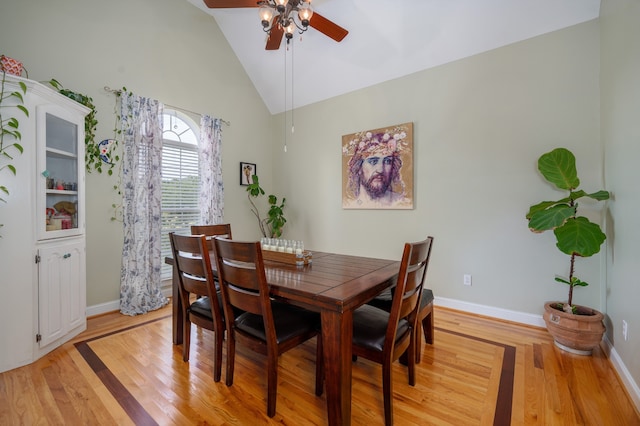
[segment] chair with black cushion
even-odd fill
[[[352,347],[354,358],[360,357],[382,364],[382,370],[385,424],[389,425],[393,424],[392,398],[392,363],[406,353],[407,358],[409,385],[415,386],[415,329],[417,325],[417,314],[430,251],[431,238],[418,242],[405,244],[397,281],[391,305],[390,312],[366,304],[355,310],[353,314],[353,343]]]
[[[426,343],[433,344],[434,340],[433,302],[434,298],[433,291],[427,288],[423,288],[418,311],[418,322],[416,330],[415,342],[416,346],[416,364],[419,364],[421,360],[421,351],[422,347],[420,329],[421,326]],[[385,290],[369,302],[369,304],[389,312],[392,304],[394,287]],[[429,263],[433,241],[433,237],[427,237],[429,244],[427,258],[427,264],[425,267],[425,273]]]
[[[183,345],[183,358],[184,362],[189,361],[191,329],[191,324],[213,331],[215,336],[214,373],[214,382],[221,381],[222,349],[225,327],[220,293],[216,289],[208,244],[205,235],[181,235],[170,233],[170,240],[177,273],[183,319],[184,340]]]
[[[219,237],[214,237],[215,257],[226,319],[227,343],[226,385],[230,387],[233,383],[235,350],[236,341],[259,353],[267,355],[267,413],[269,417],[274,417],[276,410],[278,356],[317,335],[316,386],[316,394],[320,395],[322,391],[318,377],[322,377],[322,346],[319,330],[320,318],[317,313],[272,300],[269,295],[269,286],[267,282],[261,248],[259,242],[241,242]],[[233,307],[240,309],[245,312],[234,319]]]

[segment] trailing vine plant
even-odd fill
[[[112,204],[113,212],[110,220],[123,222],[122,201],[121,183],[122,181],[122,165],[120,161],[117,170],[116,182],[113,186],[114,190],[120,198],[120,202]],[[114,136],[114,145],[116,145],[122,136],[122,128],[121,124],[122,118],[119,106],[119,102],[121,99],[121,94],[127,92],[127,90],[124,86],[119,90],[114,91],[115,96],[114,109],[114,114],[115,120],[113,132]],[[119,160],[119,156],[115,155],[115,161]]]
[[[56,79],[52,79],[46,82],[56,89],[59,93],[89,108],[90,112],[85,116],[85,162],[86,170],[90,173],[95,170],[99,173],[103,173],[103,166],[109,176],[113,174],[113,169],[119,160],[117,153],[117,138],[113,140],[113,143],[107,144],[100,142],[96,142],[96,129],[98,124],[96,108],[91,97],[65,88]],[[107,155],[113,152],[116,154],[109,162],[102,161]]]
[[[20,89],[9,93],[5,93],[6,71],[2,71],[2,79],[0,85],[0,171],[7,169],[15,176],[16,174],[16,167],[11,163],[16,150],[18,154],[23,154],[23,147],[19,142],[22,136],[19,130],[19,123],[18,119],[12,116],[6,119],[2,112],[7,108],[16,108],[21,111],[28,117],[29,113],[28,109],[24,106],[24,96],[28,88],[24,82],[19,82]],[[6,186],[0,184],[0,195],[9,195],[9,191]],[[9,99],[17,101],[15,105],[2,105]],[[0,201],[5,202],[7,201],[0,197]],[[5,141],[5,136],[11,139]],[[4,226],[0,223],[0,227]]]

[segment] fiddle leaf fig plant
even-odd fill
[[[252,175],[252,183],[247,186],[246,190],[248,194],[248,199],[251,205],[251,211],[257,219],[261,233],[265,237],[279,238],[282,234],[282,229],[287,221],[284,215],[284,209],[286,200],[283,196],[281,203],[278,203],[278,198],[272,194],[268,196],[268,200],[270,207],[267,213],[268,218],[262,218],[257,207],[252,199],[265,194],[264,190],[259,183],[259,179],[257,175]]]
[[[577,173],[575,157],[572,152],[564,148],[557,148],[540,156],[538,163],[538,169],[544,178],[558,189],[567,192],[566,196],[556,201],[543,201],[530,207],[529,211],[526,216],[530,230],[536,233],[553,230],[556,240],[556,245],[561,252],[570,256],[569,278],[556,276],[556,281],[569,285],[568,301],[562,308],[565,312],[576,313],[576,308],[572,305],[573,289],[577,286],[585,286],[589,284],[575,276],[575,257],[589,257],[599,252],[602,244],[606,238],[599,225],[582,216],[578,216],[578,205],[577,200],[585,197],[598,201],[608,200],[611,194],[605,190],[589,193],[578,189],[580,182]]]

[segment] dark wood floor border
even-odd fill
[[[131,326],[75,343],[75,347],[113,396],[136,425],[150,426],[158,424],[109,369],[89,346],[90,342],[169,318],[169,315]],[[504,354],[501,371],[493,425],[497,426],[510,425],[511,421],[515,365],[516,347],[466,334],[436,327],[436,330],[465,338],[500,347],[504,349]]]
[[[493,426],[507,426],[511,424],[513,393],[515,369],[516,347],[509,345],[453,331],[435,327],[436,330],[458,336],[488,344],[504,348],[504,353],[496,402]]]
[[[136,425],[147,426],[157,426],[158,424],[144,408],[117,378],[107,367],[95,352],[89,346],[89,342],[104,338],[171,317],[169,315],[163,317],[141,323],[75,343],[75,347],[112,395]]]

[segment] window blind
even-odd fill
[[[170,279],[172,273],[171,266],[164,263],[164,258],[171,255],[171,248],[168,235],[171,231],[182,234],[189,234],[191,225],[198,224],[200,217],[198,204],[199,188],[198,154],[196,145],[164,140],[162,154],[162,200],[161,215],[162,227],[161,236],[162,266],[161,275],[162,279]]]

